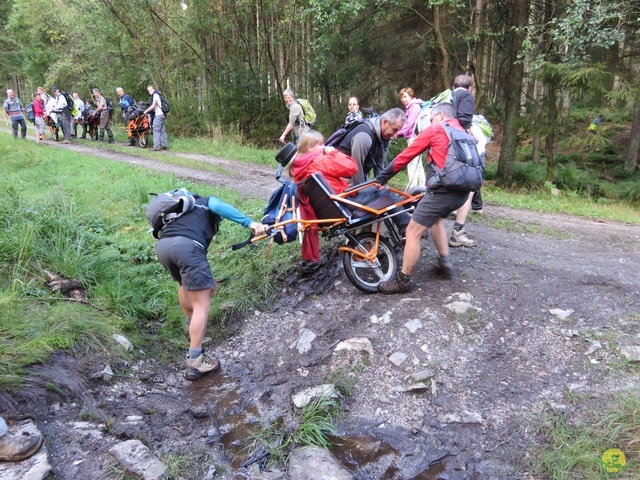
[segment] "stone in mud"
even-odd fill
[[[317,480],[321,479],[342,480],[353,480],[354,478],[350,472],[346,470],[330,452],[320,447],[314,446],[310,446],[294,451],[289,458],[289,478],[299,480]]]
[[[109,451],[124,468],[131,473],[146,480],[164,480],[169,478],[168,468],[139,440],[129,440],[114,445]]]

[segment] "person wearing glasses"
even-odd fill
[[[403,254],[402,268],[395,278],[380,283],[377,290],[384,294],[395,294],[409,291],[413,270],[420,256],[421,239],[430,229],[439,255],[439,269],[444,276],[451,278],[453,269],[449,254],[448,234],[443,220],[453,211],[464,205],[470,192],[450,190],[442,185],[428,189],[425,195],[416,206],[406,231],[406,242]],[[403,168],[407,166],[415,157],[427,151],[427,161],[439,168],[444,167],[448,152],[450,142],[446,132],[441,124],[446,123],[453,129],[464,130],[456,117],[456,110],[451,104],[442,103],[435,106],[431,112],[431,125],[421,132],[412,143],[391,162],[375,179],[383,185]]]
[[[349,112],[347,115],[343,126],[346,126],[352,123],[357,122],[361,122],[364,118],[362,112],[360,111],[359,100],[357,97],[350,97],[348,101],[348,108]]]
[[[355,159],[358,166],[358,172],[351,177],[353,185],[361,184],[368,180],[372,171],[375,176],[383,170],[390,140],[396,137],[406,120],[405,114],[401,109],[395,108],[387,111],[378,117],[368,119],[352,129],[335,147],[343,153]]]

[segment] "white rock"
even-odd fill
[[[481,415],[477,412],[471,412],[462,410],[462,412],[442,415],[438,416],[439,422],[450,424],[455,423],[478,424],[483,423],[483,419]]]
[[[404,353],[400,352],[395,352],[388,357],[391,362],[397,366],[401,366],[405,361],[408,357],[408,355]]]
[[[163,480],[168,478],[169,474],[166,466],[143,444],[138,440],[129,440],[114,445],[109,451],[122,466],[128,471],[146,480]]]
[[[602,348],[602,346],[600,342],[598,341],[593,341],[589,349],[583,354],[586,355],[590,355],[594,353],[596,351]]]
[[[133,349],[133,345],[127,338],[122,335],[118,334],[113,334],[113,339],[124,348],[128,351]]]
[[[391,322],[391,318],[392,312],[388,310],[385,314],[380,317],[376,316],[375,314],[370,317],[371,322],[375,324],[387,324]]]
[[[312,387],[310,387],[292,396],[292,401],[297,408],[302,408],[312,401],[313,399],[324,398],[337,398],[338,395],[333,384],[325,384]]]
[[[473,298],[473,296],[469,293],[464,293],[456,292],[449,296],[445,299],[445,303],[449,303],[452,301],[456,300],[466,302],[471,302]]]
[[[564,310],[555,308],[557,309],[550,309],[549,312],[562,320],[566,319],[568,317],[575,312],[573,309]]]
[[[416,319],[408,321],[404,326],[411,332],[409,333],[414,333],[419,329],[423,327],[422,322],[417,319]]]
[[[313,340],[316,338],[316,334],[312,331],[308,329],[303,329],[298,339],[296,344],[296,348],[300,354],[304,354],[311,350]]]
[[[624,355],[627,360],[634,362],[640,362],[640,346],[626,346],[620,348],[620,352]]]
[[[362,338],[352,338],[341,342],[335,347],[334,352],[343,350],[352,351],[365,351],[369,353],[369,355],[373,355],[374,351],[371,342],[368,338],[360,337]]]
[[[341,465],[333,455],[327,450],[317,446],[311,446],[302,448],[294,451],[289,458],[289,478],[297,480],[354,480],[353,475]]]
[[[413,373],[404,378],[405,380],[413,382],[421,382],[428,379],[432,378],[436,375],[434,371],[429,369],[425,369],[420,371]]]
[[[474,307],[471,303],[463,301],[455,301],[445,304],[444,306],[451,311],[456,314],[462,314],[466,313],[469,309],[473,309],[479,311],[483,310],[478,307]]]
[[[396,387],[394,390],[397,392],[425,392],[430,390],[430,387],[425,384],[426,383],[420,382],[416,382],[418,383],[415,383],[400,387]]]

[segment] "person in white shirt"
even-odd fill
[[[168,149],[168,142],[165,123],[166,118],[161,106],[161,94],[155,90],[154,86],[150,85],[146,88],[151,96],[149,109],[148,107],[144,113],[147,114],[153,111],[154,113],[152,124],[154,146],[152,150],[157,151]]]

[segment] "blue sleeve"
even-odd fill
[[[208,202],[208,207],[212,212],[217,214],[223,218],[230,220],[242,225],[248,229],[252,221],[252,220],[232,206],[223,202],[218,198],[214,196],[210,196]]]

